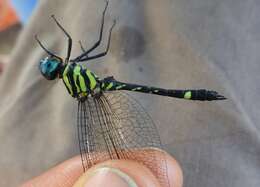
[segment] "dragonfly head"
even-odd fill
[[[61,70],[62,63],[59,59],[51,57],[47,57],[43,59],[42,59],[39,64],[39,68],[43,76],[48,80],[53,80],[57,78],[59,74],[60,68]]]

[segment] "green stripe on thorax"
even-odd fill
[[[82,69],[80,65],[76,65],[74,68],[73,73],[73,78],[77,88],[77,90],[78,94],[80,92],[86,92],[87,89],[86,86],[83,75],[81,73],[81,69]],[[79,86],[77,83],[77,77],[79,80]]]
[[[95,86],[96,88],[97,83],[96,79],[97,75],[96,77],[91,71],[87,69],[86,71],[86,75],[88,76],[90,83],[90,89],[93,90],[94,90]]]
[[[63,76],[62,77],[66,86],[68,89],[71,95],[73,94],[72,87],[70,83],[67,75],[69,68],[69,66],[67,65],[64,70],[63,72]]]
[[[80,91],[80,86],[78,85],[76,79],[77,81],[77,76],[81,75],[80,74],[80,71],[81,69],[79,65],[76,65],[73,70],[73,79],[75,83],[77,89],[77,93],[81,92]]]

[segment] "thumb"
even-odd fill
[[[151,172],[151,171],[141,164],[133,161],[127,160],[111,160],[99,164],[94,167],[90,169],[80,177],[78,181],[74,185],[74,187],[104,187],[102,186],[111,187],[149,187],[159,187],[160,185],[158,181],[155,176]]]
[[[24,183],[22,186],[23,187],[35,186],[40,187],[46,186],[51,187],[58,186],[67,187],[71,187],[74,183],[74,187],[79,187],[83,186],[87,187],[91,186],[92,187],[106,186],[107,187],[111,186],[116,187],[120,186],[121,187],[127,186],[134,187],[136,186],[141,187],[155,187],[160,186],[158,180],[148,168],[141,164],[130,160],[109,160],[98,164],[94,166],[89,169],[83,174],[81,158],[79,156],[66,161],[39,176],[32,179]],[[167,164],[167,168],[165,172],[166,176],[168,176],[169,182],[168,186],[173,187],[181,187],[183,179],[182,176],[182,171],[179,165],[176,160],[169,155],[165,154],[161,151],[157,151],[156,156],[160,158],[163,156]]]

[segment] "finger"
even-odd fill
[[[73,187],[97,187],[99,186],[114,187],[158,187],[160,186],[159,182],[149,169],[143,165],[134,161],[128,160],[111,160],[101,163],[90,169],[85,173],[80,178]]]
[[[178,162],[171,156],[167,153],[161,150],[162,151],[157,153],[161,155],[161,156],[165,158],[167,166],[167,174],[170,186],[171,187],[182,187],[183,185],[183,173],[181,168]]]
[[[68,187],[73,185],[83,172],[82,165],[80,157],[75,157],[59,165],[38,177],[31,180],[22,185],[23,187],[34,186],[51,186],[49,187],[55,186]],[[117,160],[111,160],[109,161],[103,162],[99,164],[88,170],[84,176],[89,180],[89,173],[93,173],[94,170],[102,167],[115,169],[121,171],[135,181],[140,186],[152,186],[159,186],[157,175],[156,178],[151,171],[143,165],[133,161]],[[178,187],[182,186],[182,172],[180,167],[176,160],[166,153],[157,149],[151,149],[157,154],[152,154],[160,159],[165,159],[167,166],[167,171],[165,171],[169,181],[170,186]],[[83,178],[83,182],[88,182]]]
[[[51,169],[39,176],[34,178],[31,180],[23,184],[21,187],[47,187],[45,186],[52,187],[58,187],[56,186],[63,187],[71,187],[80,176],[81,174],[82,176],[83,170],[81,160],[79,156],[78,156],[64,162],[61,164]]]
[[[114,187],[119,186],[121,187],[130,186],[146,187],[159,186],[181,187],[183,183],[183,178],[182,171],[177,161],[165,152],[158,149],[153,149],[149,148],[151,149],[140,150],[135,152],[136,157],[139,163],[134,161],[126,160],[111,160],[101,163],[90,169],[82,176],[80,178],[74,186],[74,187],[103,186],[110,187],[110,185]],[[138,159],[138,155],[149,157],[148,153],[147,155],[148,150],[152,154],[149,156],[155,156],[157,161],[160,160],[160,161],[165,160],[167,167],[165,168],[161,167],[166,171],[161,170],[160,176],[153,174],[158,174],[157,172],[153,172],[146,166],[141,163],[145,160],[151,160],[150,158],[140,157]],[[155,164],[154,162],[150,164]],[[157,169],[158,172],[160,171]],[[161,176],[168,176],[164,177]],[[166,180],[168,181],[161,181]]]

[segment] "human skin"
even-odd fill
[[[122,187],[126,186],[151,187],[160,187],[159,181],[148,168],[141,164],[137,162],[129,160],[110,160],[100,163],[89,169],[84,173],[82,167],[81,159],[79,155],[62,163],[39,176],[32,179],[24,183],[21,187],[31,187],[35,186],[40,187],[46,186],[53,187],[72,187],[104,186],[109,187],[110,185],[114,187],[118,186]],[[182,171],[177,161],[172,157],[166,153],[156,149],[156,157],[163,157],[167,163],[167,173],[170,187],[181,187],[183,182],[183,178]],[[118,171],[124,175],[122,176],[126,176],[135,184],[131,184],[121,179],[123,178],[119,176],[113,171]],[[98,173],[97,171],[103,171]],[[107,172],[112,171],[114,172]]]

